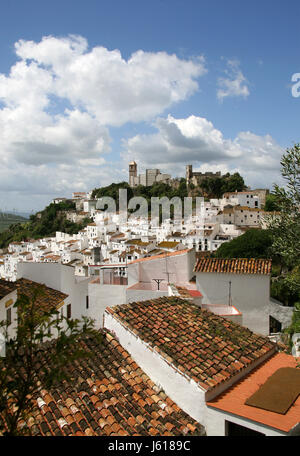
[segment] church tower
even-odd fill
[[[133,179],[137,177],[137,165],[135,161],[133,161],[129,163],[129,184],[132,188],[135,184],[135,179]]]
[[[191,180],[193,176],[192,165],[186,165],[186,183],[188,186],[191,182]]]

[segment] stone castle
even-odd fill
[[[211,172],[207,172],[203,173],[199,172],[193,172],[193,170],[192,165],[186,165],[186,181],[187,185],[193,184],[196,186],[200,185],[203,180],[207,178],[213,178],[217,177],[220,178],[221,176],[221,172],[219,171],[215,173]]]
[[[131,187],[135,187],[139,185],[147,186],[151,186],[155,183],[164,183],[172,185],[179,180],[173,179],[170,174],[161,173],[159,169],[146,169],[145,174],[137,174],[137,165],[135,161],[129,162],[129,184]],[[216,177],[221,177],[221,172],[215,172],[217,173],[209,172],[202,173],[200,172],[193,172],[192,165],[186,165],[186,181],[187,185],[193,184],[196,186],[200,185],[203,180],[207,178]]]

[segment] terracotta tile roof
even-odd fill
[[[30,297],[32,296],[34,291],[37,287],[41,288],[43,294],[37,297],[36,303],[40,310],[46,311],[50,311],[52,309],[57,307],[68,295],[52,288],[46,286],[46,285],[42,284],[23,278],[21,278],[15,282],[15,286],[18,290],[18,294],[24,294]]]
[[[245,401],[260,388],[272,374],[282,367],[291,367],[295,368],[297,364],[297,360],[293,356],[282,353],[277,353],[258,367],[252,371],[240,381],[225,392],[217,397],[213,400],[207,403],[208,406],[236,415],[240,416],[252,421],[258,422],[285,432],[289,432],[296,424],[300,422],[300,395],[290,408],[284,415],[247,405],[245,405]]]
[[[177,241],[164,241],[158,244],[159,249],[160,248],[174,248],[180,243]]]
[[[212,389],[217,385],[233,376],[267,353],[271,353],[275,349],[275,345],[268,338],[255,334],[245,327],[241,326],[211,312],[203,310],[191,302],[177,297],[164,297],[154,300],[109,307],[105,311],[111,314],[125,327],[149,344],[177,369],[195,381],[206,390]]]
[[[134,361],[113,336],[107,332],[103,331],[103,342],[99,342],[95,337],[82,338],[80,342],[81,348],[93,355],[74,362],[68,368],[72,381],[65,381],[50,390],[45,389],[42,385],[39,393],[35,394],[33,411],[29,415],[26,423],[32,435],[79,436],[131,436],[154,435],[170,436],[189,435],[201,435],[205,433],[203,426],[191,418],[184,412],[162,391],[158,388]],[[49,352],[49,345],[40,353],[44,358]]]
[[[0,299],[1,299],[12,292],[17,289],[16,283],[15,282],[11,282],[1,279],[0,280]]]
[[[252,274],[270,274],[271,272],[272,260],[268,259],[255,259],[239,258],[229,259],[207,258],[199,258],[196,263],[194,270],[194,272],[204,272],[208,273],[212,272],[221,273]]]

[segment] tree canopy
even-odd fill
[[[248,230],[242,235],[236,238],[231,241],[224,243],[218,248],[214,255],[215,257],[220,258],[271,258],[271,248],[272,242],[271,233],[267,230],[253,228]]]
[[[280,256],[286,271],[285,280],[287,285],[294,291],[298,290],[300,293],[300,278],[299,274],[300,266],[300,144],[295,144],[293,148],[287,149],[281,160],[281,173],[285,183],[284,187],[275,184],[273,191],[279,211],[278,213],[269,215],[267,219],[267,224],[272,236],[272,252]]]
[[[245,183],[243,177],[238,173],[234,173],[232,176],[228,173],[220,177],[207,177],[202,181],[200,186],[203,191],[211,198],[221,198],[223,194],[229,192],[242,191],[246,188]]]

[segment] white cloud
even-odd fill
[[[198,89],[197,79],[206,72],[204,57],[185,60],[161,51],[156,53],[137,51],[126,61],[118,50],[110,50],[99,46],[89,49],[86,39],[77,35],[65,38],[57,38],[49,36],[39,42],[19,40],[14,46],[18,60],[11,68],[9,74],[0,74],[0,191],[5,193],[4,202],[15,201],[16,195],[24,201],[25,195],[41,202],[42,195],[69,194],[74,190],[87,189],[120,180],[123,176],[114,168],[109,168],[108,155],[111,150],[110,126],[120,126],[128,122],[137,122],[151,120],[175,103],[186,99]]]
[[[68,99],[73,106],[84,109],[96,118],[103,125],[114,125],[118,126],[130,121],[137,122],[148,120],[159,114],[176,102],[186,99],[198,89],[197,78],[206,72],[204,57],[187,60],[180,59],[175,55],[169,55],[164,52],[151,53],[140,50],[132,54],[128,60],[123,59],[119,50],[111,50],[98,46],[88,51],[87,41],[81,37],[71,36],[67,38],[44,37],[39,43],[20,40],[16,45],[16,54],[28,65],[38,65],[46,71],[52,78],[51,90],[55,95]]]
[[[272,183],[279,180],[280,160],[283,150],[270,135],[260,136],[250,132],[241,132],[233,139],[225,139],[221,131],[217,130],[211,122],[204,118],[192,116],[182,119],[177,119],[169,115],[168,117],[158,119],[155,124],[158,132],[150,135],[137,135],[124,142],[124,148],[123,157],[124,161],[134,160],[148,168],[160,168],[165,171],[170,171],[174,175],[183,176],[185,172],[185,165],[191,163],[195,168],[203,172],[220,170],[224,173],[239,171],[249,186],[267,186],[272,187]]]
[[[227,77],[223,77],[218,79],[218,84],[219,88],[217,91],[217,98],[222,101],[227,97],[242,97],[246,98],[249,96],[250,92],[247,85],[248,82],[239,67],[240,63],[236,60],[228,60],[227,63],[228,68],[225,71]]]

